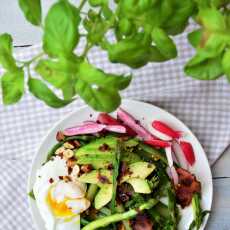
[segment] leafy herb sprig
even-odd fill
[[[51,6],[44,20],[43,20],[40,0],[19,0],[20,7],[28,21],[35,26],[40,27],[43,31],[43,51],[32,59],[24,62],[17,60],[13,57],[12,37],[8,34],[0,34],[0,64],[5,70],[1,80],[3,99],[4,105],[13,104],[19,101],[23,95],[27,84],[30,92],[36,97],[52,107],[59,108],[69,104],[79,96],[88,104],[96,110],[111,112],[119,106],[121,100],[119,92],[129,86],[132,76],[110,74],[92,65],[88,57],[90,50],[96,46],[107,53],[110,62],[124,64],[133,69],[142,67],[151,62],[163,62],[175,58],[177,54],[177,49],[172,36],[182,33],[188,24],[190,17],[201,27],[188,35],[188,40],[196,50],[196,54],[186,65],[184,69],[186,74],[194,78],[204,80],[214,80],[225,74],[230,81],[230,11],[228,7],[230,0],[118,0],[114,1],[104,0],[82,0],[79,5],[73,5],[67,0],[59,0]],[[85,40],[85,46],[81,54],[75,52],[81,40]],[[31,75],[32,65],[35,65],[35,71],[40,75],[39,79]],[[114,34],[115,39],[112,43],[108,38],[108,33]],[[56,90],[61,92],[61,98],[60,93],[56,94]],[[112,2],[115,7],[110,7]],[[90,7],[85,7],[86,3]]]

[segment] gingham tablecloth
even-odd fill
[[[134,78],[130,87],[122,93],[124,97],[148,101],[167,110],[175,115],[191,128],[202,144],[207,154],[210,164],[214,163],[230,142],[230,84],[223,78],[216,81],[204,82],[185,77],[183,73],[183,65],[193,53],[192,48],[188,45],[185,34],[176,39],[179,49],[179,58],[162,64],[150,64],[143,68],[134,72]],[[66,114],[76,109],[85,103],[79,100],[64,108],[60,109],[53,109],[48,107],[27,93],[17,105],[7,107],[0,105],[0,204],[0,230],[30,230],[34,229],[27,202],[26,187],[28,174],[31,164],[32,159],[42,138],[53,124]],[[96,49],[92,51],[91,59],[98,66],[110,71],[119,72],[128,71],[122,66],[108,64],[105,54],[101,54]],[[39,53],[40,47],[36,46],[27,48],[15,55],[23,60],[30,59],[35,54]]]

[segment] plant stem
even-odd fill
[[[95,230],[95,229],[107,226],[110,224],[124,220],[130,219],[135,217],[139,212],[147,209],[151,209],[152,207],[158,203],[158,201],[154,199],[150,199],[145,203],[140,206],[139,209],[132,209],[128,211],[123,213],[119,213],[109,216],[98,219],[94,221],[82,228],[82,230]]]
[[[81,56],[84,58],[85,58],[89,50],[92,48],[92,44],[88,43],[87,43],[83,52]]]
[[[87,1],[88,0],[82,0],[79,6],[79,11],[81,11]]]

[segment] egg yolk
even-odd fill
[[[50,191],[48,192],[47,201],[48,205],[50,206],[52,210],[54,215],[57,217],[67,217],[74,216],[74,214],[71,210],[66,204],[67,199],[63,200],[62,202],[58,202],[52,198],[51,192]]]

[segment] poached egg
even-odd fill
[[[64,181],[63,178],[72,175],[68,175],[67,161],[58,156],[56,156],[45,164],[37,171],[36,180],[33,189],[34,194],[36,199],[36,203],[42,218],[44,220],[46,229],[49,230],[80,230],[80,214],[90,207],[90,202],[85,198],[86,190],[86,185],[78,181],[76,177],[76,170],[74,170],[74,179],[69,181]]]

